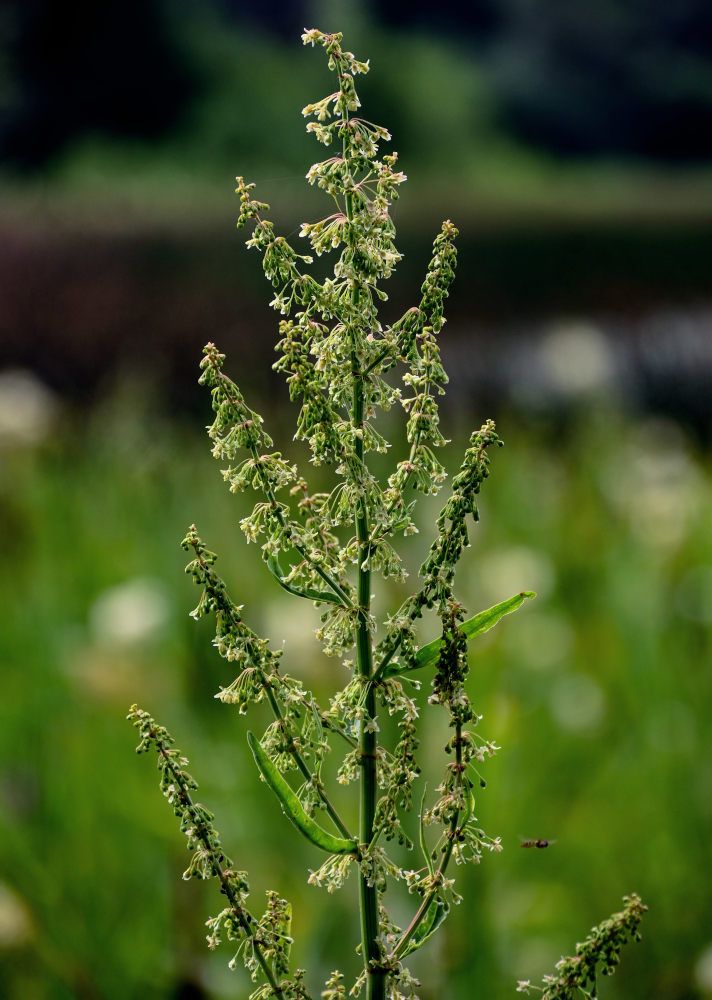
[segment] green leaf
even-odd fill
[[[279,560],[275,556],[271,556],[266,560],[266,564],[270,572],[280,586],[289,593],[310,600],[334,604],[338,604],[342,603],[336,595],[328,592],[317,591],[309,588],[304,589],[300,589],[286,582],[284,576]]]
[[[281,803],[283,811],[293,824],[314,844],[330,854],[357,853],[357,842],[336,837],[323,829],[306,813],[298,797],[280,773],[253,733],[248,732],[247,738],[259,771],[266,782],[274,792]]]
[[[469,641],[486,632],[496,625],[501,618],[517,610],[523,603],[525,599],[533,599],[536,595],[531,591],[524,591],[488,609],[481,612],[463,623],[460,627]],[[440,638],[432,641],[419,649],[411,663],[407,665],[399,664],[389,665],[383,673],[383,677],[395,676],[401,673],[434,665],[437,661],[444,641]]]
[[[285,923],[283,931],[284,937],[283,936],[285,958],[287,963],[289,963],[293,941],[291,934],[292,918],[292,908],[291,903],[287,902],[285,908]]]
[[[446,918],[449,912],[449,904],[442,899],[434,898],[431,902],[425,916],[412,937],[401,957],[405,957],[422,946],[437,930]]]
[[[430,876],[433,876],[434,872],[432,861],[425,837],[424,823],[425,803],[427,788],[427,783],[424,788],[421,803],[419,819],[419,837],[420,847]]]

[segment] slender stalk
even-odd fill
[[[356,516],[356,530],[359,548],[358,591],[357,668],[359,675],[369,682],[373,672],[371,637],[369,624],[371,575],[369,564],[369,519],[365,501],[361,501]],[[384,1000],[386,971],[382,967],[378,938],[379,932],[378,891],[361,872],[359,877],[362,954],[367,974],[367,1000]],[[378,744],[376,731],[362,721],[359,742],[361,761],[361,779],[359,821],[359,840],[362,846],[372,842],[377,795],[376,765]],[[356,431],[363,431],[364,415],[363,377],[358,368],[358,359],[353,351],[354,382],[352,420]],[[367,721],[376,720],[376,701],[373,686],[369,683],[364,705]],[[362,463],[364,454],[362,434],[357,434],[355,450],[358,461]],[[356,285],[353,290],[354,304],[358,304],[359,291]],[[347,199],[347,211],[351,214],[350,199]]]
[[[294,548],[312,567],[339,599],[341,603],[349,607],[353,606],[349,597],[339,585],[319,564],[315,563],[305,548],[299,544],[295,544]],[[285,528],[285,521],[274,491],[264,475],[256,447],[254,445],[249,449],[257,467],[263,486],[264,491],[274,511],[281,528]],[[218,377],[221,381],[226,394],[230,395],[230,380],[219,373]]]
[[[395,961],[399,959],[425,916],[431,903],[436,896],[444,874],[450,861],[462,810],[456,810],[451,820],[450,826],[447,832],[447,842],[439,865],[436,871],[438,876],[437,883],[424,897],[419,908],[389,957],[389,961]],[[462,756],[461,741],[462,729],[461,724],[457,722],[454,742],[455,746],[455,766],[459,776],[462,772]]]
[[[398,637],[392,648],[389,651],[383,658],[372,676],[372,684],[375,685],[380,681],[386,668],[389,664],[393,657],[397,652],[400,646],[401,638]]]
[[[245,910],[231,887],[226,870],[222,866],[219,858],[213,855],[213,850],[203,825],[196,824],[196,833],[211,857],[213,870],[221,885],[221,890],[228,900],[235,916],[246,935],[251,941],[255,956],[274,995],[281,998],[284,991],[274,974],[263,952],[262,947],[255,934],[253,918]],[[163,757],[176,785],[180,791],[180,796],[185,806],[191,813],[194,809],[194,803],[178,771],[173,767],[172,760],[159,745],[158,752]]]
[[[260,671],[262,683],[272,710],[288,742],[288,749],[294,758],[296,764],[306,781],[312,783],[323,803],[328,814],[341,834],[348,840],[354,839],[352,834],[345,825],[324,789],[321,781],[315,778],[305,762],[298,749],[291,734],[287,732],[286,724],[277,700],[266,677]]]
[[[320,780],[315,779],[300,753],[291,735],[287,732],[285,720],[271,685],[264,671],[260,669],[258,674],[262,687],[266,694],[273,713],[288,741],[288,749],[294,758],[299,770],[308,782],[312,782],[325,807],[328,814],[342,835],[347,839],[353,839],[353,835],[349,832],[329,798]],[[206,572],[209,567],[201,555],[197,547],[193,547],[197,558]]]
[[[316,571],[323,580],[334,592],[343,604],[352,606],[351,600],[335,580],[331,578],[322,567],[315,563],[306,550],[301,545],[295,544],[295,549]],[[266,481],[262,472],[260,472],[266,494],[274,510],[281,527],[285,526],[284,517],[275,496],[273,489]],[[259,457],[256,449],[253,445],[251,452],[260,469]]]
[[[327,714],[320,711],[314,702],[306,700],[304,704],[313,711],[316,709],[319,713],[320,720],[323,726],[338,735],[348,744],[354,749],[358,747],[358,741],[354,740],[344,729],[333,721]]]

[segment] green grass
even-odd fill
[[[273,587],[254,547],[246,548],[236,523],[245,504],[226,493],[203,438],[145,402],[152,393],[131,386],[91,415],[66,414],[55,436],[31,448],[5,446],[0,474],[5,571],[0,578],[2,698],[0,702],[0,960],[3,995],[11,999],[171,997],[181,981],[199,981],[213,998],[242,996],[247,983],[227,970],[228,951],[213,956],[202,946],[203,921],[220,907],[219,898],[179,879],[187,855],[149,763],[132,755],[135,737],[123,716],[136,700],[168,725],[187,754],[228,849],[260,892],[269,879],[294,901],[295,917],[307,930],[298,963],[308,966],[315,988],[332,967],[344,923],[357,921],[353,884],[327,901],[305,882],[315,858],[308,844],[297,845],[253,769],[242,720],[211,696],[230,680],[205,628],[186,616],[197,599],[178,543],[193,520],[209,546],[220,544],[220,569],[254,627],[268,629],[306,682],[327,693],[339,665],[322,659],[304,631],[309,611]],[[488,788],[478,798],[478,814],[488,833],[502,835],[506,850],[463,877],[465,901],[450,917],[445,943],[419,957],[430,987],[422,996],[469,997],[472,980],[490,1000],[512,996],[514,981],[543,974],[632,889],[650,906],[642,943],[627,950],[620,972],[601,992],[612,999],[703,997],[693,980],[694,964],[711,939],[712,909],[706,875],[712,820],[710,625],[712,618],[711,462],[675,426],[590,411],[563,429],[501,420],[506,449],[497,455],[482,500],[482,522],[462,563],[461,596],[473,612],[526,588],[540,596],[473,645],[470,690],[485,733],[504,748],[487,769]],[[422,754],[445,738],[435,709]],[[521,851],[519,837],[556,839],[547,851]],[[414,568],[430,540],[426,522],[410,548]]]

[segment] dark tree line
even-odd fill
[[[371,0],[370,17],[395,31],[419,30],[457,38],[486,69],[501,127],[533,144],[564,155],[587,156],[608,155],[691,161],[712,157],[712,4],[705,0],[539,0],[473,0],[468,4],[422,0]],[[314,13],[308,0],[118,0],[91,5],[62,4],[55,0],[5,0],[0,10],[0,55],[5,79],[0,104],[0,148],[5,161],[25,168],[40,165],[75,137],[94,132],[123,136],[153,137],[172,129],[202,86],[201,73],[191,59],[190,30],[185,31],[186,16],[195,17],[202,10],[230,30],[259,30],[291,44]]]

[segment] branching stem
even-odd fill
[[[349,607],[353,606],[352,601],[339,585],[324,569],[313,560],[305,548],[299,544],[295,544],[294,548],[312,567],[339,598],[342,603]],[[260,464],[257,449],[253,446],[250,451],[259,468],[264,490],[274,510],[281,528],[286,527],[285,520],[271,485],[267,482]]]
[[[315,779],[299,751],[291,735],[287,730],[286,722],[270,682],[264,671],[260,668],[257,672],[261,685],[266,695],[273,713],[288,742],[288,750],[293,756],[298,768],[306,780],[312,783],[322,801],[327,812],[341,834],[347,839],[353,839],[353,835],[349,832],[323,787],[322,782]],[[209,568],[198,547],[193,546],[198,561],[207,575]]]
[[[213,870],[221,885],[221,890],[231,905],[233,913],[246,935],[251,941],[255,956],[275,997],[281,997],[284,991],[274,974],[265,956],[261,945],[255,933],[254,927],[255,921],[242,905],[230,884],[227,872],[214,852],[208,836],[202,824],[196,823],[196,834],[210,855]],[[172,776],[181,800],[189,812],[195,813],[195,805],[178,769],[174,767],[171,758],[159,744],[158,750]]]
[[[373,672],[370,615],[371,586],[369,520],[366,500],[362,499],[356,511],[356,533],[359,547],[358,560],[358,621],[356,643],[358,673],[368,684],[364,707],[366,716],[361,722],[359,745],[361,761],[361,787],[359,817],[359,839],[362,849],[372,842],[377,795],[376,761],[377,757],[376,708],[375,691],[369,682]],[[379,930],[378,891],[372,879],[368,880],[362,869],[359,876],[361,933],[362,955],[367,975],[367,1000],[385,1000],[386,973],[382,966],[380,948],[378,942]],[[364,463],[364,375],[360,368],[355,342],[357,331],[352,331],[352,362],[353,384],[352,422],[355,433],[355,453],[359,469]],[[353,217],[352,196],[348,193],[345,198],[347,219],[352,223]],[[352,301],[357,310],[361,291],[355,280],[352,285]]]
[[[428,911],[430,905],[440,890],[440,886],[451,857],[460,820],[462,810],[456,809],[446,835],[447,840],[441,860],[436,871],[435,884],[424,897],[419,908],[389,957],[390,961],[397,961],[403,953]],[[462,766],[462,726],[458,721],[454,740],[455,750],[455,765],[460,775]]]
[[[287,728],[285,720],[270,684],[264,673],[260,671],[261,680],[274,715],[278,722],[288,742],[287,747],[305,780],[313,785],[322,801],[328,814],[343,837],[353,841],[353,834],[348,830],[326,792],[321,781],[315,778],[304,760]]]

